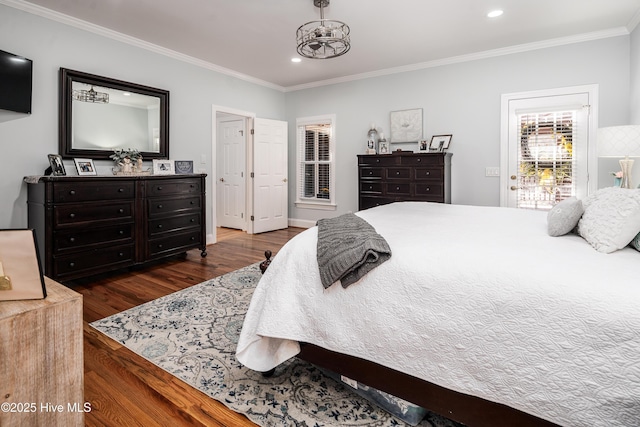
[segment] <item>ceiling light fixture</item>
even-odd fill
[[[295,58],[291,58],[291,62],[298,63],[300,63],[302,61],[301,58],[297,57],[293,57]]]
[[[72,95],[73,99],[84,102],[96,103],[100,103],[105,104],[109,103],[109,94],[104,92],[98,92],[94,90],[93,86],[91,86],[90,90],[73,90]]]
[[[324,19],[324,13],[323,8],[329,5],[330,0],[313,0],[314,5],[320,8],[320,20],[308,22],[299,27],[296,33],[297,47],[297,51],[301,56],[314,59],[325,59],[337,57],[343,55],[349,51],[350,47],[350,29],[348,25],[341,21],[329,20]]]
[[[503,10],[495,10],[490,12],[486,15],[490,18],[495,18],[500,16],[504,13]]]

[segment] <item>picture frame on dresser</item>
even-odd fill
[[[171,175],[175,174],[175,168],[174,161],[165,159],[153,159],[153,175]]]
[[[452,134],[444,134],[442,135],[433,135],[431,140],[429,144],[429,151],[441,152],[449,148],[452,137]]]
[[[48,159],[50,166],[44,174],[49,174],[55,176],[66,176],[66,171],[63,164],[61,155],[56,154],[48,154]]]
[[[92,159],[80,158],[74,158],[74,161],[78,175],[83,176],[90,176],[97,175],[97,172],[94,163]]]
[[[193,160],[176,160],[174,161],[175,173],[178,174],[192,174],[194,170]]]

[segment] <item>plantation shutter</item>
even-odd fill
[[[519,129],[518,172],[518,184],[517,207],[535,209],[549,209],[559,202],[576,194],[576,169],[578,164],[575,154],[573,144],[577,139],[577,113],[574,109],[564,111],[518,113]]]
[[[298,155],[299,159],[298,172],[298,199],[302,201],[327,201],[331,200],[333,184],[332,179],[332,161],[331,156],[333,139],[331,122],[326,123],[298,124]]]

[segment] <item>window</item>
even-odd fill
[[[297,119],[297,194],[296,207],[322,209],[335,209],[335,115],[313,117]]]
[[[576,195],[576,185],[574,177],[576,168],[576,160],[573,154],[573,147],[574,127],[576,111],[561,111],[559,112],[531,113],[519,115],[520,139],[518,154],[519,169],[518,174],[519,191],[517,193],[517,207],[521,208],[544,209],[549,209],[562,200]]]

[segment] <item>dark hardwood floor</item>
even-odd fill
[[[290,239],[303,230],[298,227],[255,235],[249,235],[240,231],[228,229],[218,229],[217,234],[218,243],[207,247],[208,257],[202,258],[198,249],[145,268],[108,274],[67,283],[69,287],[82,294],[84,299],[84,351],[85,373],[85,401],[91,404],[91,411],[85,414],[85,425],[93,426],[255,426],[246,417],[229,410],[222,404],[210,398],[90,327],[88,323],[111,315],[264,259],[264,251],[268,249],[275,253]]]

